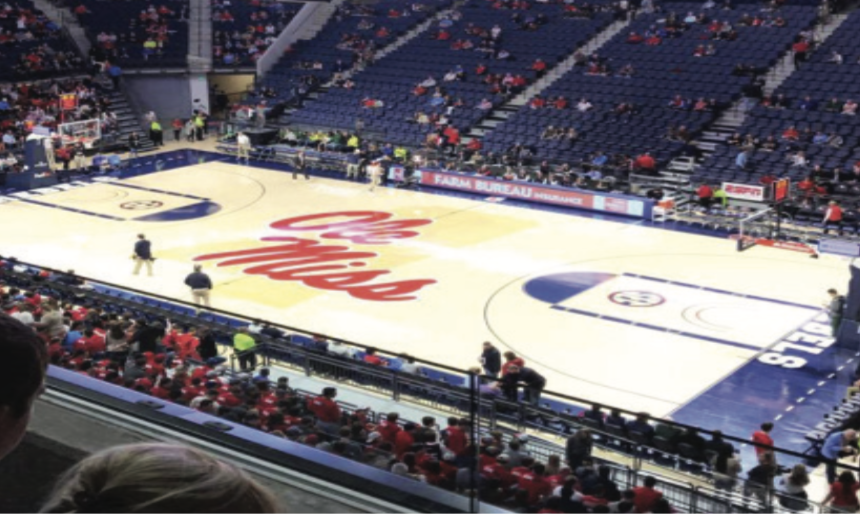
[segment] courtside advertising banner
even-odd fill
[[[637,217],[650,216],[651,202],[618,195],[608,195],[566,188],[518,182],[505,181],[475,176],[441,172],[421,169],[420,184],[428,186],[457,190],[490,196],[497,196],[533,202],[608,212]]]
[[[725,191],[728,198],[758,202],[762,202],[766,200],[766,187],[764,186],[733,183],[724,182],[721,188]]]

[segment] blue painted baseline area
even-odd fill
[[[806,452],[813,444],[805,437],[844,396],[847,385],[851,383],[860,353],[835,346],[828,317],[817,307],[632,273],[621,274],[584,272],[571,272],[536,277],[523,284],[523,291],[530,296],[548,304],[550,308],[621,324],[688,337],[757,352],[750,360],[701,392],[695,397],[671,413],[669,417],[679,422],[742,437],[752,433],[762,422],[775,421],[774,437],[780,447],[799,452]],[[806,309],[811,314],[803,322],[765,348],[725,339],[668,328],[558,304],[619,276],[629,277],[736,297]],[[708,362],[703,361],[678,365],[706,366]]]

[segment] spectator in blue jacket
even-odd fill
[[[826,438],[821,450],[821,455],[825,458],[830,460],[826,464],[826,473],[827,479],[830,484],[834,483],[836,479],[836,463],[839,459],[849,455],[856,455],[858,451],[857,447],[858,435],[856,431],[852,429],[832,433]]]

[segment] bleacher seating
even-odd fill
[[[789,177],[797,184],[810,175],[817,184],[801,191],[792,212],[796,222],[820,223],[825,202],[831,199],[843,200],[850,232],[854,231],[858,207],[857,198],[860,194],[857,175],[853,170],[860,157],[860,122],[856,115],[842,114],[842,105],[848,100],[860,99],[860,67],[856,65],[859,55],[855,41],[860,21],[860,12],[854,12],[824,44],[768,98],[749,113],[738,132],[743,139],[750,135],[759,142],[746,169],[741,169],[734,163],[742,145],[722,144],[694,175],[698,181],[757,183],[765,176]],[[798,140],[790,141],[782,137],[791,126],[798,130]],[[844,55],[844,65],[828,62],[834,50]],[[769,135],[777,142],[775,150],[769,151],[761,147]],[[806,165],[795,165],[791,159],[803,151]],[[779,94],[786,100],[786,106],[775,105]],[[839,101],[834,111],[827,104],[835,98]],[[842,139],[841,144],[831,142],[832,135]],[[806,96],[812,104],[806,105]]]
[[[609,75],[588,75],[591,65],[587,62],[567,73],[543,93],[544,98],[566,97],[573,104],[585,97],[595,108],[583,115],[573,109],[558,110],[554,108],[530,109],[527,105],[485,137],[485,149],[500,153],[516,143],[534,146],[538,158],[579,162],[596,151],[634,155],[649,152],[662,164],[684,148],[684,142],[668,140],[665,136],[669,129],[684,126],[690,134],[695,134],[715,118],[720,111],[738,97],[750,77],[732,75],[733,68],[739,63],[761,69],[769,68],[790,46],[795,35],[814,21],[815,8],[804,5],[786,5],[775,12],[762,12],[759,3],[740,3],[733,10],[715,9],[704,11],[709,23],[693,23],[675,36],[663,35],[658,45],[628,43],[631,32],[640,35],[660,34],[665,29],[667,16],[673,13],[680,20],[703,11],[700,3],[665,3],[661,12],[640,15],[626,30],[618,34],[601,49],[597,60],[608,67]],[[577,128],[581,138],[571,144],[560,141],[541,141],[540,136],[547,126]],[[746,15],[774,19],[779,16],[786,21],[785,27],[741,26],[740,19]],[[711,24],[714,20],[730,23],[737,35],[734,39],[712,39]],[[617,115],[613,111],[621,102],[634,105],[634,114]],[[714,45],[715,55],[698,57],[694,55],[700,45]],[[689,101],[683,108],[673,108],[668,105],[677,94]],[[619,71],[628,63],[635,69],[631,77],[620,76]],[[712,104],[701,110],[694,110],[693,105],[701,99]]]
[[[51,21],[28,0],[23,0],[14,4],[5,4],[0,10],[0,66],[3,70],[0,75],[4,81],[35,80],[80,71],[84,68],[84,63],[73,44],[65,35],[59,26]]]
[[[338,11],[317,36],[309,41],[300,41],[293,46],[265,77],[261,86],[274,92],[268,100],[272,103],[297,100],[305,97],[315,86],[326,82],[337,72],[346,70],[362,59],[362,55],[381,49],[451,3],[451,0],[425,0],[421,2],[404,3],[400,0],[383,0],[373,4],[346,2],[338,7]],[[385,27],[388,34],[382,37],[377,33],[381,27]]]
[[[185,67],[188,50],[188,0],[165,0],[157,5],[145,0],[112,1],[92,0],[81,0],[73,9],[92,44],[91,57],[98,62],[108,61],[123,68],[170,67]]]
[[[4,158],[0,161],[0,170],[13,172],[19,171],[24,161],[24,141],[34,126],[43,126],[55,133],[60,122],[71,122],[97,118],[101,120],[102,142],[108,142],[116,135],[119,129],[116,118],[110,114],[110,94],[113,87],[109,80],[99,80],[95,77],[75,77],[29,84],[6,84],[0,88],[0,98],[7,100],[8,108],[0,108],[0,134],[6,136],[6,141],[0,143],[0,150]],[[64,93],[77,93],[76,108],[64,111],[60,109],[59,95]]]
[[[213,0],[212,5],[213,35],[213,62],[218,65],[252,65],[264,52],[289,23],[303,4],[292,4],[271,0]]]
[[[415,122],[416,113],[444,115],[450,106],[449,123],[463,133],[488,113],[477,106],[484,98],[497,107],[506,98],[483,80],[489,75],[522,75],[529,84],[535,80],[537,73],[530,68],[537,58],[551,67],[571,53],[612,20],[611,10],[600,8],[592,17],[566,16],[563,4],[534,4],[528,9],[501,9],[486,0],[470,0],[458,9],[461,17],[444,20],[385,58],[354,77],[355,88],[333,88],[318,101],[293,114],[291,121],[310,125],[351,128],[357,118],[361,118],[369,130],[385,133],[388,142],[419,147],[436,127],[433,123],[420,124]],[[495,49],[509,51],[511,59],[493,58],[493,52],[480,50],[494,26],[501,29],[501,35]],[[412,90],[429,76],[433,78],[440,90],[430,87],[419,97]],[[466,80],[443,81],[444,76],[459,66]],[[383,108],[368,108],[363,104],[367,98],[383,102]],[[453,47],[468,40],[474,48],[457,50]],[[488,70],[480,76],[476,74],[476,68],[482,62]],[[529,18],[535,19],[536,28],[525,30]],[[443,29],[450,37],[437,38]],[[439,95],[449,97],[447,102],[440,101]]]

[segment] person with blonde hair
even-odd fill
[[[793,511],[802,511],[807,509],[808,505],[808,495],[804,488],[810,483],[810,481],[805,464],[799,463],[794,466],[789,474],[780,481],[779,499],[780,505]]]
[[[62,476],[40,512],[59,513],[135,512],[216,513],[273,513],[281,510],[273,494],[235,466],[218,460],[199,450],[186,446],[163,444],[136,444],[110,448],[95,454],[81,461]]]

